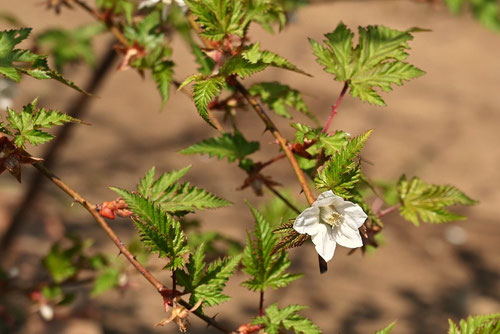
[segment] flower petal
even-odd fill
[[[334,238],[337,243],[342,246],[349,248],[357,248],[363,245],[361,236],[359,232],[358,227],[356,226],[354,221],[350,220],[346,220],[335,232],[335,236]]]
[[[319,255],[327,262],[333,258],[336,246],[336,242],[332,237],[329,232],[330,228],[323,224],[318,224],[319,228],[317,234],[311,236],[313,242],[316,250]]]
[[[330,190],[320,194],[317,199],[313,204],[313,207],[324,206],[326,206],[335,202],[339,200],[339,198],[342,202],[344,200],[340,197],[336,195]]]
[[[310,207],[303,211],[296,219],[292,227],[299,233],[304,234],[314,235],[318,232],[319,220],[319,209],[315,207]]]
[[[336,209],[348,219],[354,222],[357,227],[361,227],[364,223],[367,218],[366,214],[359,205],[348,201],[344,201],[343,203],[334,203]]]

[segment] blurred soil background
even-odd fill
[[[458,319],[467,315],[500,311],[500,243],[499,234],[500,172],[500,34],[487,30],[467,15],[453,18],[444,8],[407,1],[342,1],[311,4],[298,12],[291,24],[279,34],[271,35],[256,27],[251,30],[251,38],[261,41],[263,48],[275,51],[314,76],[310,78],[282,70],[266,70],[244,83],[278,80],[300,90],[314,113],[324,122],[342,87],[315,62],[306,38],[319,40],[341,20],[354,30],[359,25],[380,24],[399,29],[417,26],[433,31],[415,34],[409,61],[428,73],[383,96],[389,107],[378,107],[365,104],[347,95],[332,126],[357,135],[368,129],[376,129],[364,150],[365,170],[374,179],[395,180],[403,173],[409,176],[417,175],[428,182],[454,184],[481,204],[460,211],[469,220],[445,225],[416,227],[393,214],[386,216],[383,245],[373,254],[364,256],[358,251],[348,257],[346,249],[339,247],[326,275],[319,275],[314,248],[309,244],[290,251],[293,271],[305,272],[305,277],[280,290],[266,293],[266,306],[278,301],[281,307],[293,303],[311,306],[303,314],[309,317],[327,333],[371,333],[396,319],[397,325],[392,333],[446,333],[448,318]],[[162,172],[194,164],[186,180],[234,202],[234,206],[193,215],[202,221],[203,230],[216,230],[242,241],[254,222],[243,200],[258,205],[270,197],[258,198],[249,190],[237,191],[246,176],[234,165],[200,156],[184,156],[177,153],[180,149],[216,134],[198,115],[192,102],[183,93],[174,93],[161,113],[159,96],[152,80],[143,80],[133,70],[122,72],[112,71],[82,119],[92,126],[77,126],[65,145],[54,172],[95,204],[117,197],[107,186],[118,186],[131,189],[152,165]],[[132,288],[123,293],[112,291],[96,298],[78,297],[69,318],[67,309],[56,312],[56,321],[45,324],[34,310],[18,333],[177,333],[175,324],[158,329],[152,326],[165,316],[160,298],[151,286],[138,275],[130,275]],[[65,232],[77,232],[83,237],[97,240],[91,250],[117,254],[116,249],[87,213],[52,185],[45,183],[42,195],[29,215],[9,254],[1,254],[6,266],[18,268],[21,281],[31,282],[41,275],[40,259]],[[15,15],[36,34],[50,27],[75,27],[92,21],[88,14],[78,10],[64,10],[60,16],[45,10],[41,0],[12,1],[0,0],[0,10]],[[226,291],[232,298],[229,302],[207,310],[208,315],[218,314],[217,319],[232,328],[249,321],[257,313],[258,295],[238,286],[247,277],[240,273],[230,280]],[[39,105],[67,111],[78,94],[60,84],[25,78],[20,85],[14,104],[17,109],[39,95]],[[0,234],[14,212],[35,169],[26,166],[21,187],[9,174],[0,175]],[[239,113],[239,124],[247,139],[262,140],[263,151],[257,154],[257,160],[265,160],[277,154],[277,147],[255,114],[249,111]],[[173,41],[177,81],[194,72],[195,64],[184,45],[177,38]],[[303,199],[288,163],[284,160],[266,170],[292,194]],[[85,65],[69,68],[64,75],[83,87],[90,74]],[[135,232],[130,221],[117,219],[112,224],[124,241],[131,240]],[[217,333],[195,317],[190,317],[192,333]],[[97,38],[96,48],[100,58],[110,41],[108,35]],[[290,139],[294,131],[285,120],[271,116]],[[170,282],[168,274],[154,271],[166,282]],[[307,122],[300,114],[294,120]],[[44,148],[32,151],[42,156]]]

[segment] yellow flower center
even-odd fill
[[[327,206],[321,206],[319,207],[320,215],[320,222],[328,225],[332,227],[332,228],[340,226],[343,222],[344,216],[337,211],[336,207],[332,204],[331,204]]]

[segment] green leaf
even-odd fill
[[[155,178],[155,171],[154,167],[142,178],[137,188],[138,192],[144,197],[160,205],[164,211],[174,214],[179,214],[187,211],[191,212],[197,209],[206,209],[222,207],[231,205],[231,203],[210,193],[203,189],[192,186],[188,183],[177,183],[178,180],[184,176],[191,167],[191,165],[180,170],[162,174],[156,181]]]
[[[385,92],[392,91],[392,85],[402,85],[404,80],[409,80],[423,75],[425,72],[410,64],[403,62],[408,56],[406,50],[410,49],[407,42],[413,39],[412,32],[423,31],[415,28],[404,31],[400,31],[381,26],[375,26],[359,27],[359,44],[354,48],[352,44],[353,32],[340,22],[334,31],[325,35],[324,46],[311,39],[309,40],[318,63],[323,66],[325,71],[334,75],[336,80],[348,83],[351,95],[369,103],[380,105],[385,105],[384,101],[374,88],[378,87]]]
[[[418,226],[420,222],[431,223],[441,223],[465,219],[465,217],[451,212],[446,209],[447,207],[458,204],[465,205],[473,205],[478,203],[470,198],[457,188],[451,185],[438,185],[428,184],[416,177],[412,178],[409,182],[403,174],[398,183],[397,188],[401,204],[400,213],[403,217]]]
[[[255,152],[259,149],[259,142],[254,141],[250,142],[247,141],[240,132],[236,131],[234,134],[226,133],[223,134],[219,137],[210,138],[189,147],[180,151],[183,154],[207,154],[211,157],[216,157],[219,159],[227,158],[230,163],[236,160],[242,160],[247,156]]]
[[[395,321],[393,322],[384,328],[375,332],[375,334],[387,334],[391,332],[394,327],[396,323]]]
[[[449,329],[448,334],[496,334],[500,333],[500,312],[495,314],[481,315],[474,316],[470,316],[466,319],[462,319],[458,324],[454,323],[450,318],[449,321]]]
[[[289,111],[289,107],[303,113],[311,119],[317,122],[317,121],[305,103],[299,91],[291,88],[278,82],[264,82],[262,83],[254,84],[249,89],[249,93],[253,96],[258,96],[261,100],[263,102],[269,106],[269,108],[279,115],[286,118],[292,118]]]
[[[54,136],[39,129],[62,125],[69,122],[73,122],[77,123],[81,121],[63,113],[53,110],[40,109],[36,107],[37,103],[37,98],[29,104],[23,107],[23,111],[17,112],[7,107],[7,115],[6,119],[9,123],[8,125],[3,123],[1,125],[2,129],[4,126],[8,132],[1,131],[14,137],[15,144],[20,147],[25,147],[26,140],[27,141],[34,145],[47,142],[54,138]]]
[[[180,268],[184,265],[185,260],[183,255],[189,251],[184,233],[180,227],[180,223],[167,213],[156,203],[138,194],[121,189],[112,187],[111,189],[119,194],[125,201],[134,214],[132,218],[142,240],[145,245],[150,248],[151,252],[159,254],[159,257],[167,257],[170,261],[165,268],[173,270]]]
[[[282,68],[309,76],[310,75],[297,67],[284,58],[270,51],[262,50],[260,48],[260,43],[256,42],[245,49],[242,53],[242,57],[252,64],[264,64],[270,66]]]
[[[173,80],[173,71],[174,63],[171,61],[162,61],[155,64],[152,70],[152,76],[157,85],[158,90],[160,93],[162,99],[162,103],[165,104],[169,97],[169,92],[170,86]]]
[[[196,22],[203,28],[201,35],[213,41],[221,41],[225,36],[234,35],[241,37],[245,36],[244,35],[245,24],[242,22],[245,15],[244,2],[242,1],[218,0],[186,0],[185,2],[191,11],[196,17]]]
[[[273,304],[265,309],[265,316],[255,318],[252,323],[258,325],[264,325],[266,334],[278,334],[280,329],[283,328],[289,330],[293,329],[294,333],[315,334],[320,334],[321,332],[318,326],[314,324],[308,319],[303,317],[299,314],[297,312],[308,307],[299,305],[290,305],[284,308],[279,309],[277,304]]]
[[[242,283],[242,285],[253,291],[264,291],[269,287],[276,289],[287,285],[302,276],[301,274],[290,274],[285,272],[291,263],[286,252],[273,253],[274,248],[279,241],[272,231],[270,223],[264,219],[261,213],[250,205],[249,206],[256,221],[254,236],[254,241],[249,234],[247,240],[247,244],[244,250],[242,262],[244,272],[252,276],[252,278]]]
[[[128,24],[132,23],[132,17],[135,7],[134,3],[133,3],[128,0],[96,0],[97,6],[102,10],[112,10],[113,13],[117,15],[123,14],[125,17]]]
[[[49,253],[43,258],[42,262],[44,266],[49,272],[56,283],[60,283],[70,278],[75,276],[78,271],[76,264],[81,249],[77,243],[75,245],[66,249],[62,249],[59,243],[55,243],[52,247]]]
[[[92,43],[93,38],[105,30],[105,26],[100,23],[83,26],[75,29],[50,29],[37,36],[36,40],[38,44],[44,52],[52,55],[54,60],[57,71],[62,72],[64,65],[84,60],[89,65],[94,65],[95,58]]]
[[[363,134],[350,140],[344,147],[334,153],[330,159],[326,163],[315,179],[316,187],[319,189],[326,189],[331,190],[336,194],[346,199],[354,197],[352,191],[360,179],[361,176],[359,163],[356,162],[356,158],[367,140],[373,131],[372,129]]]
[[[107,268],[98,275],[94,282],[94,284],[91,292],[91,296],[96,296],[101,294],[117,286],[118,286],[120,273],[116,268]]]
[[[240,261],[242,255],[238,255],[223,259],[218,259],[206,266],[204,257],[205,251],[205,246],[201,245],[194,254],[190,254],[189,262],[186,266],[187,272],[179,270],[176,273],[178,280],[178,284],[185,287],[187,292],[191,292],[190,301],[192,305],[196,304],[199,300],[203,299],[203,306],[210,306],[217,305],[229,300],[229,297],[222,293],[228,279],[233,273]]]
[[[209,78],[196,80],[193,86],[193,99],[196,106],[200,115],[208,123],[213,126],[208,114],[207,105],[212,101],[219,95],[225,85],[225,77],[215,76],[217,77],[211,77]]]
[[[20,43],[28,37],[32,28],[23,28],[15,30],[8,30],[0,31],[0,73],[9,78],[19,83],[22,73],[26,74],[38,79],[54,79],[66,85],[83,93],[86,93],[72,82],[62,77],[59,73],[52,70],[48,67],[46,56],[37,55],[28,50],[14,49],[16,45]]]

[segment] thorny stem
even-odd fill
[[[265,124],[267,129],[272,133],[280,145],[291,165],[295,173],[310,206],[314,203],[315,199],[308,184],[304,174],[297,161],[293,153],[287,145],[287,141],[283,136],[258,102],[236,78],[234,78],[231,83],[240,91],[247,101],[253,108]],[[325,273],[327,270],[327,263],[318,253],[318,258],[320,273]]]
[[[269,130],[276,139],[284,152],[290,163],[296,175],[309,204],[312,205],[315,199],[305,177],[305,176],[294,155],[288,146],[287,141],[283,136],[258,102],[235,77],[232,83],[239,90],[247,101],[266,125],[267,130]]]
[[[261,164],[260,167],[262,169],[272,164],[277,161],[282,160],[280,159],[286,158],[286,156],[285,154],[281,154],[271,159],[266,162]]]
[[[327,133],[333,119],[337,112],[337,109],[341,103],[345,94],[348,88],[348,84],[349,83],[345,82],[342,90],[335,104],[332,106],[330,115],[329,116],[322,131],[323,133]]]
[[[83,206],[94,218],[104,231],[130,263],[136,268],[139,273],[155,287],[158,292],[164,291],[167,288],[144,267],[126,247],[116,234],[107,223],[100,215],[96,209],[96,206],[90,203],[78,193],[67,185],[60,179],[50,171],[41,163],[37,163],[32,165],[37,169],[59,188],[71,197],[76,202]]]
[[[83,206],[93,217],[124,256],[149,283],[163,296],[168,289],[149,271],[144,267],[128,249],[112,229],[96,210],[96,206],[90,203],[77,192],[67,185],[49,170],[42,163],[37,163],[33,165],[37,169],[53,183],[72,198],[76,202]],[[232,332],[222,326],[212,318],[209,317],[198,312],[192,312],[198,317],[210,325],[225,333],[230,333]],[[177,302],[188,309],[192,309],[191,305],[180,298]],[[172,295],[175,295],[175,272],[172,272],[173,284]]]

